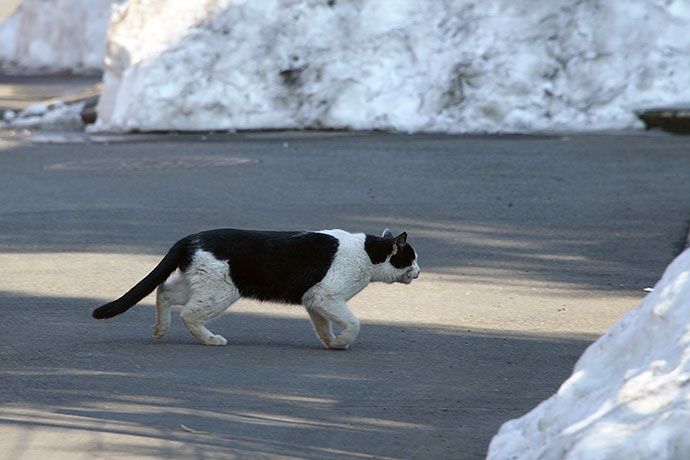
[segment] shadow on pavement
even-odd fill
[[[179,459],[300,457],[317,459],[376,458],[483,459],[490,440],[503,421],[520,416],[557,390],[588,342],[542,337],[470,332],[459,327],[440,328],[393,324],[363,324],[361,336],[349,351],[337,352],[321,349],[305,313],[303,320],[230,312],[213,322],[213,329],[230,339],[227,347],[206,347],[197,343],[182,326],[175,312],[170,334],[159,341],[150,336],[154,318],[153,308],[140,306],[107,322],[90,319],[90,311],[99,302],[88,299],[16,296],[4,293],[0,298],[3,317],[0,351],[0,442],[16,458],[28,458],[53,437],[61,442],[51,447],[53,453],[87,452],[110,458],[132,456]]]
[[[205,142],[189,143],[183,135],[145,144],[19,146],[2,151],[4,173],[0,189],[5,200],[0,211],[0,250],[4,252],[97,252],[162,254],[180,237],[203,229],[225,227],[298,230],[332,228],[379,233],[386,227],[407,231],[420,256],[422,269],[469,275],[490,269],[507,281],[521,279],[563,283],[582,289],[638,291],[655,283],[667,264],[680,252],[688,232],[687,199],[690,189],[686,142],[673,137],[633,136],[519,137],[415,136],[357,133],[282,133],[211,135]],[[144,159],[151,162],[199,156],[247,158],[258,162],[248,166],[184,169],[102,170],[90,171],[50,169],[52,164],[106,159],[125,162]]]

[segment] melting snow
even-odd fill
[[[557,393],[521,418],[506,422],[492,441],[489,449],[488,460],[587,459],[627,460],[632,459],[684,459],[690,457],[690,439],[687,435],[687,428],[690,424],[690,251],[685,250],[666,270],[662,278],[638,308],[629,312],[606,333],[590,346],[577,362],[572,375],[560,388]]]
[[[104,87],[96,130],[221,130],[273,128],[332,128],[456,132],[615,129],[643,127],[634,111],[651,106],[690,104],[690,3],[684,0],[578,0],[534,0],[520,3],[510,0],[354,0],[204,0],[193,2],[181,0],[87,0],[24,0],[18,11],[0,26],[0,64],[6,68],[85,71],[104,68]],[[106,48],[106,28],[112,12]]]
[[[250,1],[208,0],[199,2],[130,0],[115,16],[110,26],[103,91],[97,129],[112,130],[303,128],[333,128],[452,132],[613,129],[642,127],[634,110],[653,105],[690,102],[690,4],[684,0],[594,0],[472,1],[468,0]]]

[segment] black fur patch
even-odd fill
[[[365,249],[372,263],[376,264],[385,262],[386,258],[393,252],[394,238],[386,238],[370,235],[366,235],[365,244]],[[399,269],[411,266],[416,257],[414,249],[408,244],[404,244],[393,257],[392,255],[390,262],[394,267]]]
[[[375,264],[383,263],[393,250],[393,240],[390,238],[384,238],[371,235],[366,235],[365,242],[365,249],[372,263]]]
[[[393,256],[392,255],[390,262],[394,267],[399,269],[411,266],[416,257],[415,252],[411,245],[406,244],[397,250],[399,251]]]
[[[333,261],[339,245],[337,238],[323,233],[255,231],[228,229],[219,229],[199,233],[190,237],[197,247],[209,252],[220,260],[228,261],[231,278],[243,296],[261,300],[278,301],[299,304],[307,290],[323,279]]]

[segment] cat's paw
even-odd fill
[[[331,334],[319,334],[318,337],[321,342],[324,346],[325,348],[330,349],[332,343],[335,338],[336,337]]]
[[[332,340],[327,346],[329,349],[338,350],[343,350],[347,349],[352,342],[351,338],[340,335]]]
[[[157,339],[158,339],[162,338],[167,331],[169,327],[158,324],[156,324],[153,329],[153,336]]]
[[[227,344],[227,341],[223,336],[219,335],[214,335],[210,337],[204,342],[205,345],[214,346],[223,346]]]

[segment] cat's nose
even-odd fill
[[[419,271],[415,274],[414,279],[415,279],[419,278],[420,274],[420,271]]]

